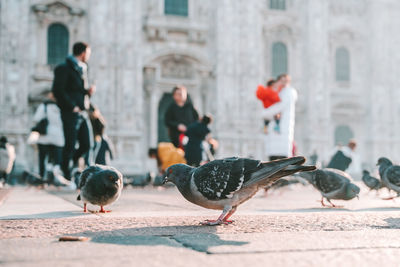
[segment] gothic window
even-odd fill
[[[272,46],[272,77],[276,77],[281,74],[287,73],[288,71],[288,60],[287,49],[285,44],[281,42],[274,42]]]
[[[353,133],[350,127],[346,125],[340,125],[336,127],[334,137],[335,135],[335,145],[347,145],[351,138],[352,139],[354,137]]]
[[[270,9],[281,10],[285,10],[286,8],[286,1],[284,0],[269,0],[270,4]]]
[[[48,29],[47,42],[47,63],[54,66],[64,61],[68,53],[69,37],[68,29],[63,25],[59,23],[55,23],[50,25]]]
[[[350,81],[350,58],[349,51],[344,47],[340,47],[336,49],[335,59],[336,75],[336,81]]]
[[[164,3],[164,13],[167,15],[175,15],[188,17],[188,0],[165,0]]]

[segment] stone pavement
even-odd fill
[[[346,207],[341,209],[320,208],[320,195],[309,186],[295,185],[270,193],[266,199],[262,192],[240,207],[234,216],[235,224],[212,227],[198,225],[201,220],[218,217],[219,211],[207,210],[187,202],[180,195],[175,188],[125,188],[120,200],[108,208],[114,211],[108,214],[82,213],[82,203],[75,200],[77,193],[60,191],[54,189],[40,190],[22,187],[13,188],[8,194],[4,191],[0,192],[0,230],[0,264],[6,266],[163,266],[219,266],[223,265],[240,266],[247,264],[254,266],[372,266],[384,264],[389,266],[398,265],[398,257],[400,250],[400,202],[382,200],[373,193],[361,192],[359,200],[335,202]],[[64,235],[84,236],[90,239],[85,242],[59,242],[58,238]],[[93,211],[97,208],[90,206]]]

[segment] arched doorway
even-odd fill
[[[144,67],[144,79],[145,101],[147,120],[145,123],[147,127],[147,138],[149,147],[155,147],[158,142],[169,141],[168,131],[165,125],[164,119],[166,110],[173,100],[171,93],[174,86],[178,85],[182,85],[186,87],[188,91],[188,99],[193,102],[194,106],[198,109],[199,113],[209,112],[208,107],[204,103],[208,102],[208,86],[211,74],[203,64],[198,60],[193,57],[182,55],[170,54],[157,57]]]

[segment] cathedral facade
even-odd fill
[[[400,160],[400,124],[400,92],[397,80],[400,64],[399,42],[400,16],[400,2],[396,0],[249,0],[201,0],[62,0],[1,0],[0,8],[0,135],[6,135],[16,148],[20,160],[31,166],[36,165],[31,159],[34,152],[26,143],[34,110],[43,98],[43,92],[51,88],[54,66],[62,61],[76,41],[87,41],[93,50],[89,66],[90,83],[96,83],[97,91],[92,100],[107,119],[106,133],[113,140],[117,155],[113,164],[127,173],[138,173],[148,170],[152,163],[147,157],[147,150],[167,138],[163,118],[167,106],[171,101],[171,88],[177,84],[185,85],[195,106],[200,114],[209,113],[214,116],[212,135],[221,142],[217,156],[249,156],[260,159],[264,157],[262,106],[255,96],[256,86],[281,73],[289,73],[299,96],[296,108],[295,140],[299,154],[308,156],[316,152],[321,160],[327,160],[336,144],[345,144],[351,138],[356,139],[361,162],[371,168],[379,156],[386,156],[396,161]]]

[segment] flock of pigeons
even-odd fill
[[[321,204],[325,206],[324,197],[333,207],[337,207],[331,201],[332,199],[349,200],[359,196],[360,188],[352,182],[352,178],[345,172],[333,169],[318,169],[314,166],[303,165],[306,159],[300,156],[267,162],[252,159],[235,157],[216,160],[210,162],[197,168],[182,164],[176,164],[168,167],[163,183],[173,182],[184,198],[197,205],[210,209],[222,210],[221,215],[215,220],[206,220],[201,224],[210,225],[229,224],[233,222],[229,219],[234,213],[239,205],[253,197],[259,189],[269,187],[281,178],[286,176],[295,175],[305,179],[317,189],[322,195]],[[112,203],[118,199],[121,194],[123,183],[123,176],[119,171],[112,167],[100,165],[96,165],[87,168],[81,175],[79,184],[80,192],[78,199],[83,201],[85,213],[87,209],[87,203],[100,206],[100,212],[107,212],[103,207]],[[393,190],[400,195],[400,166],[395,166],[388,158],[381,158],[378,160],[380,180],[371,176],[365,170],[362,180],[372,190],[377,190],[383,187]]]

